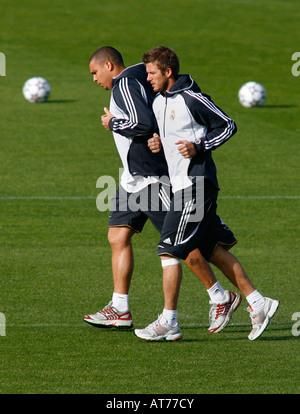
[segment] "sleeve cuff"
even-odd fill
[[[113,129],[113,123],[116,118],[117,117],[114,117],[110,119],[109,123],[109,127],[112,132]]]
[[[194,143],[194,146],[196,150],[196,155],[205,151],[205,149],[204,140],[200,140],[200,143]]]

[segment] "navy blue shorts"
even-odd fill
[[[112,202],[112,206],[109,221],[109,227],[129,227],[137,233],[141,233],[148,218],[161,235],[164,227],[164,222],[168,211],[171,205],[171,187],[159,183],[149,185],[138,193],[128,193],[120,186]],[[229,249],[237,243],[233,233],[216,213],[216,207],[210,221],[210,230],[206,232],[205,237],[196,237],[196,241],[195,248],[198,248],[205,259],[209,261],[214,252],[215,248],[220,245],[227,249]],[[160,240],[160,244],[166,244],[168,253],[177,257],[181,257],[170,250],[171,245]],[[166,232],[168,228],[172,229],[174,226],[174,222],[169,225],[167,220],[164,231]],[[162,235],[161,240],[166,240],[169,234],[166,237]],[[177,226],[173,230],[177,231]]]
[[[185,260],[194,249],[198,248],[204,257],[209,261],[217,245],[220,245],[229,250],[237,241],[232,232],[220,218],[217,214],[217,203],[218,189],[206,181],[201,198],[197,192],[197,184],[193,184],[190,188],[175,193],[170,205],[170,209],[165,218],[157,251],[159,255],[168,255]]]
[[[124,227],[124,226],[132,228],[136,233],[141,233],[146,221],[149,219],[155,228],[161,233],[165,217],[170,205],[170,201],[171,187],[158,182],[146,187],[140,191],[135,193],[127,193],[121,185],[118,189],[115,196],[112,200],[112,205],[109,220],[109,226],[112,227],[119,226]]]
[[[212,257],[217,246],[220,246],[227,250],[229,250],[237,243],[237,239],[235,237],[233,233],[230,229],[217,214],[216,214],[210,229],[206,234],[205,240],[198,240],[197,247],[200,251],[203,257],[209,262],[211,257]]]

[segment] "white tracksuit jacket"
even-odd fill
[[[173,188],[174,193],[192,185],[192,177],[203,176],[207,180],[209,180],[218,188],[216,169],[211,152],[218,147],[227,141],[237,130],[235,122],[231,119],[219,108],[214,104],[209,96],[201,92],[200,88],[194,81],[190,75],[180,75],[171,89],[164,94],[160,93],[155,97],[153,104],[153,109],[158,125],[165,156],[167,160],[170,180]],[[178,145],[174,144],[179,140],[186,140],[194,143],[197,154],[193,157],[189,159],[185,159],[178,151]]]

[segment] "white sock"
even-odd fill
[[[265,300],[263,296],[261,295],[259,291],[256,290],[254,291],[246,297],[246,299],[253,310],[255,310],[261,308],[263,305]]]
[[[168,310],[164,308],[163,311],[163,315],[166,319],[168,324],[172,327],[174,327],[177,323],[177,310]]]
[[[211,302],[216,303],[220,303],[224,301],[226,297],[225,296],[225,291],[218,281],[211,287],[211,288],[207,290],[207,292],[210,298]]]
[[[112,306],[114,307],[121,312],[124,312],[128,310],[129,308],[129,295],[127,294],[123,294],[115,293],[114,291],[112,298]]]

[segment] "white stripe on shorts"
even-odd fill
[[[167,211],[169,211],[170,207],[170,205],[171,201],[169,196],[164,188],[165,187],[161,187],[161,188],[158,195],[161,200]]]
[[[189,201],[185,203],[185,206],[183,210],[178,228],[178,230],[175,239],[175,246],[181,243],[186,229],[187,224],[189,220],[190,215],[193,208],[194,202],[194,200],[189,200]]]

